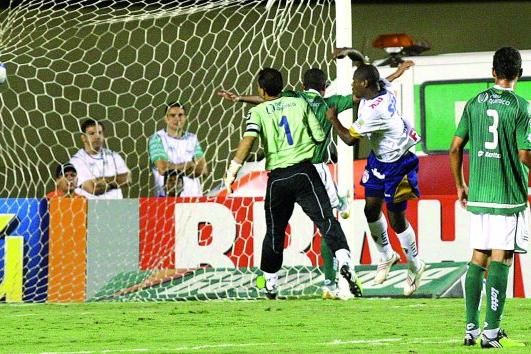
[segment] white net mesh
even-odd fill
[[[127,293],[139,294],[138,290],[172,279],[179,283],[175,254],[180,252],[175,244],[175,223],[186,219],[193,235],[206,245],[217,243],[219,225],[193,216],[214,209],[204,201],[191,204],[191,209],[177,211],[172,203],[137,198],[151,196],[151,180],[147,148],[148,137],[164,127],[163,117],[166,103],[178,100],[186,106],[190,131],[196,133],[204,150],[210,173],[203,181],[204,193],[215,193],[242,133],[242,118],[249,107],[229,103],[216,96],[216,91],[222,88],[244,94],[254,93],[256,73],[263,67],[274,67],[282,71],[287,88],[299,88],[303,71],[318,66],[333,77],[331,55],[334,41],[334,10],[332,1],[160,1],[28,1],[12,3],[0,13],[0,61],[6,63],[9,81],[1,87],[0,110],[2,129],[0,136],[0,196],[4,198],[41,198],[55,186],[53,172],[57,164],[66,162],[82,145],[80,138],[80,121],[89,117],[106,122],[106,146],[123,157],[132,174],[132,181],[121,204],[71,201],[53,201],[49,206],[39,204],[41,217],[32,230],[40,235],[36,245],[26,243],[24,269],[25,283],[30,272],[43,282],[41,290],[25,286],[25,300],[44,300],[47,291],[54,294],[52,301],[76,301],[110,293],[116,295],[117,288],[128,288]],[[235,234],[227,247],[230,261],[225,266],[256,266],[253,246],[248,240],[256,229],[256,208],[249,200],[223,202],[236,221]],[[22,203],[1,199],[0,213],[24,214],[31,208],[21,207]],[[175,291],[163,298],[200,297],[195,291]],[[43,260],[38,262],[28,258],[27,246],[36,248]],[[6,227],[2,232],[15,232],[28,238],[25,230]],[[310,244],[308,260],[317,263],[317,255]],[[118,273],[122,274],[112,287],[108,282]],[[162,218],[155,222],[150,215],[158,215]],[[111,286],[110,292],[100,292],[106,286]],[[84,212],[71,212],[84,207]],[[4,251],[0,255],[5,264]],[[309,243],[314,235],[311,230]]]
[[[221,87],[243,93],[255,92],[255,76],[261,67],[271,66],[282,69],[288,87],[298,85],[303,70],[316,65],[326,71],[331,67],[330,55],[333,39],[333,19],[329,2],[288,2],[272,6],[267,10],[263,1],[165,2],[161,4],[121,1],[108,8],[109,1],[93,1],[88,5],[68,6],[62,1],[52,2],[24,1],[14,7],[3,11],[1,26],[1,60],[7,64],[9,82],[0,96],[3,126],[0,143],[0,167],[3,182],[2,191],[4,196],[41,196],[54,186],[50,170],[54,163],[67,161],[81,144],[79,137],[79,121],[88,117],[109,122],[106,145],[124,157],[133,174],[133,182],[128,193],[129,197],[148,196],[150,188],[147,148],[147,138],[163,125],[164,103],[178,100],[186,106],[190,130],[198,134],[213,172],[203,183],[206,193],[221,181],[229,151],[233,150],[240,136],[244,105],[225,105],[214,93]]]

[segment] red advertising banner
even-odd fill
[[[222,268],[260,266],[261,246],[265,233],[263,198],[239,198],[202,197],[198,198],[144,198],[140,200],[140,266],[141,270],[154,269],[174,269],[207,266]],[[417,235],[418,247],[421,258],[428,262],[457,261],[468,261],[471,254],[468,238],[468,213],[460,207],[453,196],[439,196],[409,202],[408,218]],[[284,255],[284,266],[317,266],[322,264],[320,253],[320,236],[314,226],[300,208],[295,208],[287,233]],[[364,200],[354,200],[351,221],[354,230],[346,235],[355,261],[360,264],[374,264],[378,262],[375,248],[368,232],[368,227],[363,216]],[[517,256],[515,261],[514,272],[514,296],[522,297],[530,292],[531,274]],[[395,233],[389,230],[392,247],[400,253],[404,263],[406,259]]]

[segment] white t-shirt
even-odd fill
[[[76,168],[78,180],[78,187],[75,192],[89,199],[123,199],[121,188],[113,189],[101,195],[94,195],[87,192],[80,186],[85,182],[89,180],[101,177],[111,177],[130,172],[121,156],[117,153],[110,150],[102,148],[100,152],[96,155],[89,155],[84,149],[80,149],[75,155],[73,155],[70,161],[74,166]]]
[[[165,196],[164,185],[164,177],[160,175],[153,162],[159,159],[163,159],[175,164],[179,164],[199,159],[204,155],[203,151],[195,134],[187,132],[181,137],[171,137],[164,129],[158,131],[151,138],[149,143],[150,157],[152,161],[152,173],[154,177],[155,190],[156,196]],[[203,196],[201,182],[200,178],[192,178],[184,175],[183,180],[183,190],[180,196],[185,197]],[[161,142],[163,151],[162,152],[160,144]]]
[[[356,137],[363,136],[367,136],[372,151],[378,160],[384,162],[393,162],[397,160],[413,146],[421,140],[420,136],[414,130],[409,122],[401,116],[396,107],[396,98],[391,89],[390,82],[384,79],[385,86],[378,96],[372,99],[363,99],[360,101],[357,120],[352,125],[350,129],[351,135]]]

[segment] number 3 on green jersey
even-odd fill
[[[486,112],[488,116],[492,118],[493,123],[489,126],[488,131],[493,135],[493,139],[494,140],[485,142],[485,149],[496,149],[498,144],[498,130],[499,116],[497,111],[493,109],[488,109]]]

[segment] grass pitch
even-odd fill
[[[467,353],[482,350],[462,346],[464,319],[464,301],[460,299],[368,299],[341,301],[312,299],[308,300],[199,301],[195,302],[137,303],[95,303],[62,305],[44,304],[0,305],[1,316],[0,353],[229,353]],[[511,353],[531,353],[531,301],[527,299],[510,299],[506,305],[506,313],[502,324],[511,338],[526,342],[527,347],[520,350],[510,350]]]

